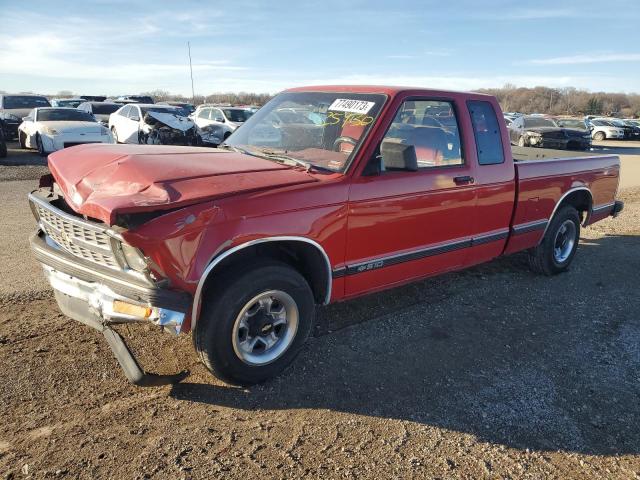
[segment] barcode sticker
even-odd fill
[[[371,102],[367,101],[350,99],[336,99],[330,106],[328,110],[347,112],[359,113],[364,114],[368,113],[371,108],[375,105],[375,102]]]

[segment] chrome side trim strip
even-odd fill
[[[363,262],[347,266],[346,271],[346,275],[350,275],[406,262],[420,259],[469,247],[473,244],[471,238],[447,243],[442,245],[424,248],[410,252],[392,255]]]
[[[606,204],[595,207],[592,208],[592,214],[595,213],[601,213],[601,212],[606,210],[610,210],[614,207],[615,203],[616,202],[612,202],[607,204]]]
[[[522,234],[537,230],[546,229],[548,223],[548,219],[542,219],[512,226],[512,231],[514,235]]]
[[[203,273],[198,283],[193,301],[191,329],[195,328],[199,316],[200,302],[204,285],[211,271],[221,262],[225,259],[241,250],[261,243],[291,241],[303,242],[311,245],[317,249],[322,255],[325,261],[327,277],[327,292],[325,297],[324,304],[328,304],[331,298],[332,284],[332,271],[329,258],[322,246],[314,240],[305,237],[291,236],[279,236],[275,237],[268,237],[257,239],[243,243],[223,252],[212,260]]]

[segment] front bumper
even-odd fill
[[[18,128],[21,122],[17,120],[10,120],[4,119],[6,120],[2,120],[3,124],[4,135],[6,140],[15,140],[18,136]]]
[[[64,134],[52,135],[41,135],[41,137],[44,149],[48,154],[72,146],[84,144],[99,143],[115,143],[115,142],[110,131],[107,135],[95,134]]]
[[[131,279],[124,273],[111,271],[73,256],[58,247],[40,230],[30,238],[32,252],[42,265],[46,277],[54,290],[56,300],[61,311],[67,316],[102,332],[128,379],[133,383],[140,386],[151,386],[178,382],[186,376],[185,372],[175,375],[163,376],[146,373],[140,367],[122,339],[111,327],[117,324],[143,322],[155,324],[172,333],[178,333],[191,304],[191,297],[187,294],[144,284]]]

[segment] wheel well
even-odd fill
[[[592,196],[589,190],[583,189],[575,190],[568,194],[561,201],[556,209],[556,211],[560,208],[566,205],[572,205],[579,213],[582,222],[585,220],[585,216],[591,211],[593,202]]]
[[[249,265],[257,259],[270,259],[280,261],[289,265],[300,273],[308,282],[317,304],[324,304],[329,294],[330,284],[330,268],[323,252],[315,246],[307,242],[295,240],[280,240],[276,241],[267,241],[248,246],[239,250],[225,258],[210,271],[205,281],[203,290],[206,290],[215,278],[231,269],[244,268]]]

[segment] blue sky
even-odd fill
[[[191,42],[196,94],[230,91],[276,92],[291,86],[328,83],[363,83],[408,85],[460,90],[503,86],[506,82],[521,86],[572,86],[594,90],[640,92],[640,0],[514,1],[494,0],[404,1],[348,0],[302,1],[135,1],[131,0],[31,1],[0,0],[0,90],[52,93],[67,89],[82,94],[124,94],[161,89],[190,96],[191,87],[188,70],[187,41]]]

